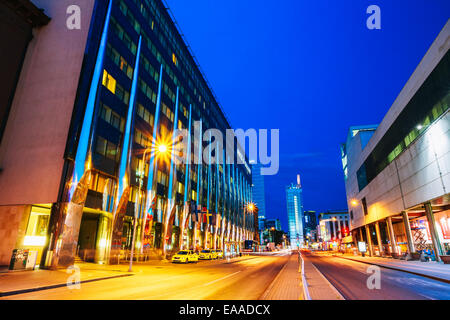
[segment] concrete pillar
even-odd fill
[[[387,229],[391,245],[391,253],[398,254],[400,253],[398,252],[397,251],[397,245],[395,237],[395,235],[392,223],[392,218],[390,217],[389,216],[386,220],[387,225]]]
[[[360,241],[363,242],[364,241],[363,234],[363,228],[362,227],[358,229],[358,232],[360,237]]]
[[[441,242],[436,228],[436,224],[434,215],[432,211],[432,207],[430,202],[428,202],[424,204],[424,206],[428,222],[432,240],[433,247],[435,252],[436,260],[436,261],[441,262],[440,255],[443,255],[443,250]]]
[[[366,224],[365,227],[366,233],[368,244],[369,252],[369,256],[373,256],[374,255],[373,252],[373,248],[371,236],[370,232],[370,228],[368,224]]]
[[[409,221],[407,212],[403,211],[402,214],[405,231],[407,238],[408,247],[407,245],[408,251],[409,255],[410,254],[416,251],[415,248],[415,246],[413,240],[411,229]]]
[[[378,221],[375,223],[375,227],[377,239],[380,255],[383,256],[384,254],[384,250],[382,242],[380,230],[379,226],[379,222]]]

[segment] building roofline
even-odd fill
[[[29,0],[4,0],[4,4],[10,8],[19,16],[29,23],[33,27],[39,27],[45,25],[49,23],[50,19],[44,12],[44,10],[37,7]]]
[[[363,164],[374,149],[381,140],[403,110],[408,104],[430,75],[450,48],[450,19],[448,19],[446,23],[437,36],[404,86],[385,115],[365,147],[362,151],[357,163],[355,163],[355,167],[359,168]]]

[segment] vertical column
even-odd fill
[[[436,261],[441,261],[440,255],[443,255],[443,251],[441,242],[436,228],[436,224],[433,212],[432,211],[432,207],[430,202],[428,202],[424,204],[424,206],[428,222],[432,240],[433,247],[435,252]]]
[[[405,231],[407,239],[408,246],[408,253],[410,254],[414,252],[415,252],[415,248],[413,240],[412,235],[411,229],[407,212],[403,211],[402,214]]]
[[[370,227],[367,223],[365,226],[365,227],[368,244],[369,250],[369,256],[373,256],[373,249],[372,240],[370,232]]]
[[[375,222],[375,227],[377,239],[380,255],[381,256],[385,255],[384,254],[384,250],[382,242],[380,230],[379,225],[379,221]]]
[[[386,220],[388,233],[389,235],[391,246],[391,253],[396,254],[398,254],[397,249],[397,245],[395,237],[395,235],[392,223],[392,218],[390,217],[389,216]]]

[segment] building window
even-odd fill
[[[110,108],[104,104],[102,103],[101,102],[100,116],[101,118],[114,127],[122,132],[124,131],[125,119],[121,117]]]
[[[116,91],[116,80],[105,70],[104,69],[102,83],[109,91],[111,91],[114,95]]]
[[[47,230],[49,222],[50,216],[50,209],[46,208],[38,207],[33,206],[31,210],[30,216],[28,222],[23,244],[25,246],[43,246],[46,244],[47,236]]]
[[[154,117],[142,104],[138,104],[137,114],[146,122],[151,126],[153,126],[154,118]]]
[[[97,153],[106,157],[112,160],[118,161],[119,155],[119,153],[115,144],[107,140],[100,136],[98,136],[97,139],[96,151]]]
[[[361,201],[362,203],[364,215],[368,215],[367,204],[365,196],[364,199],[363,197]]]

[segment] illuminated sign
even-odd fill
[[[359,243],[358,241],[358,246],[359,252],[363,253],[367,252],[367,247],[365,242],[360,241]]]

